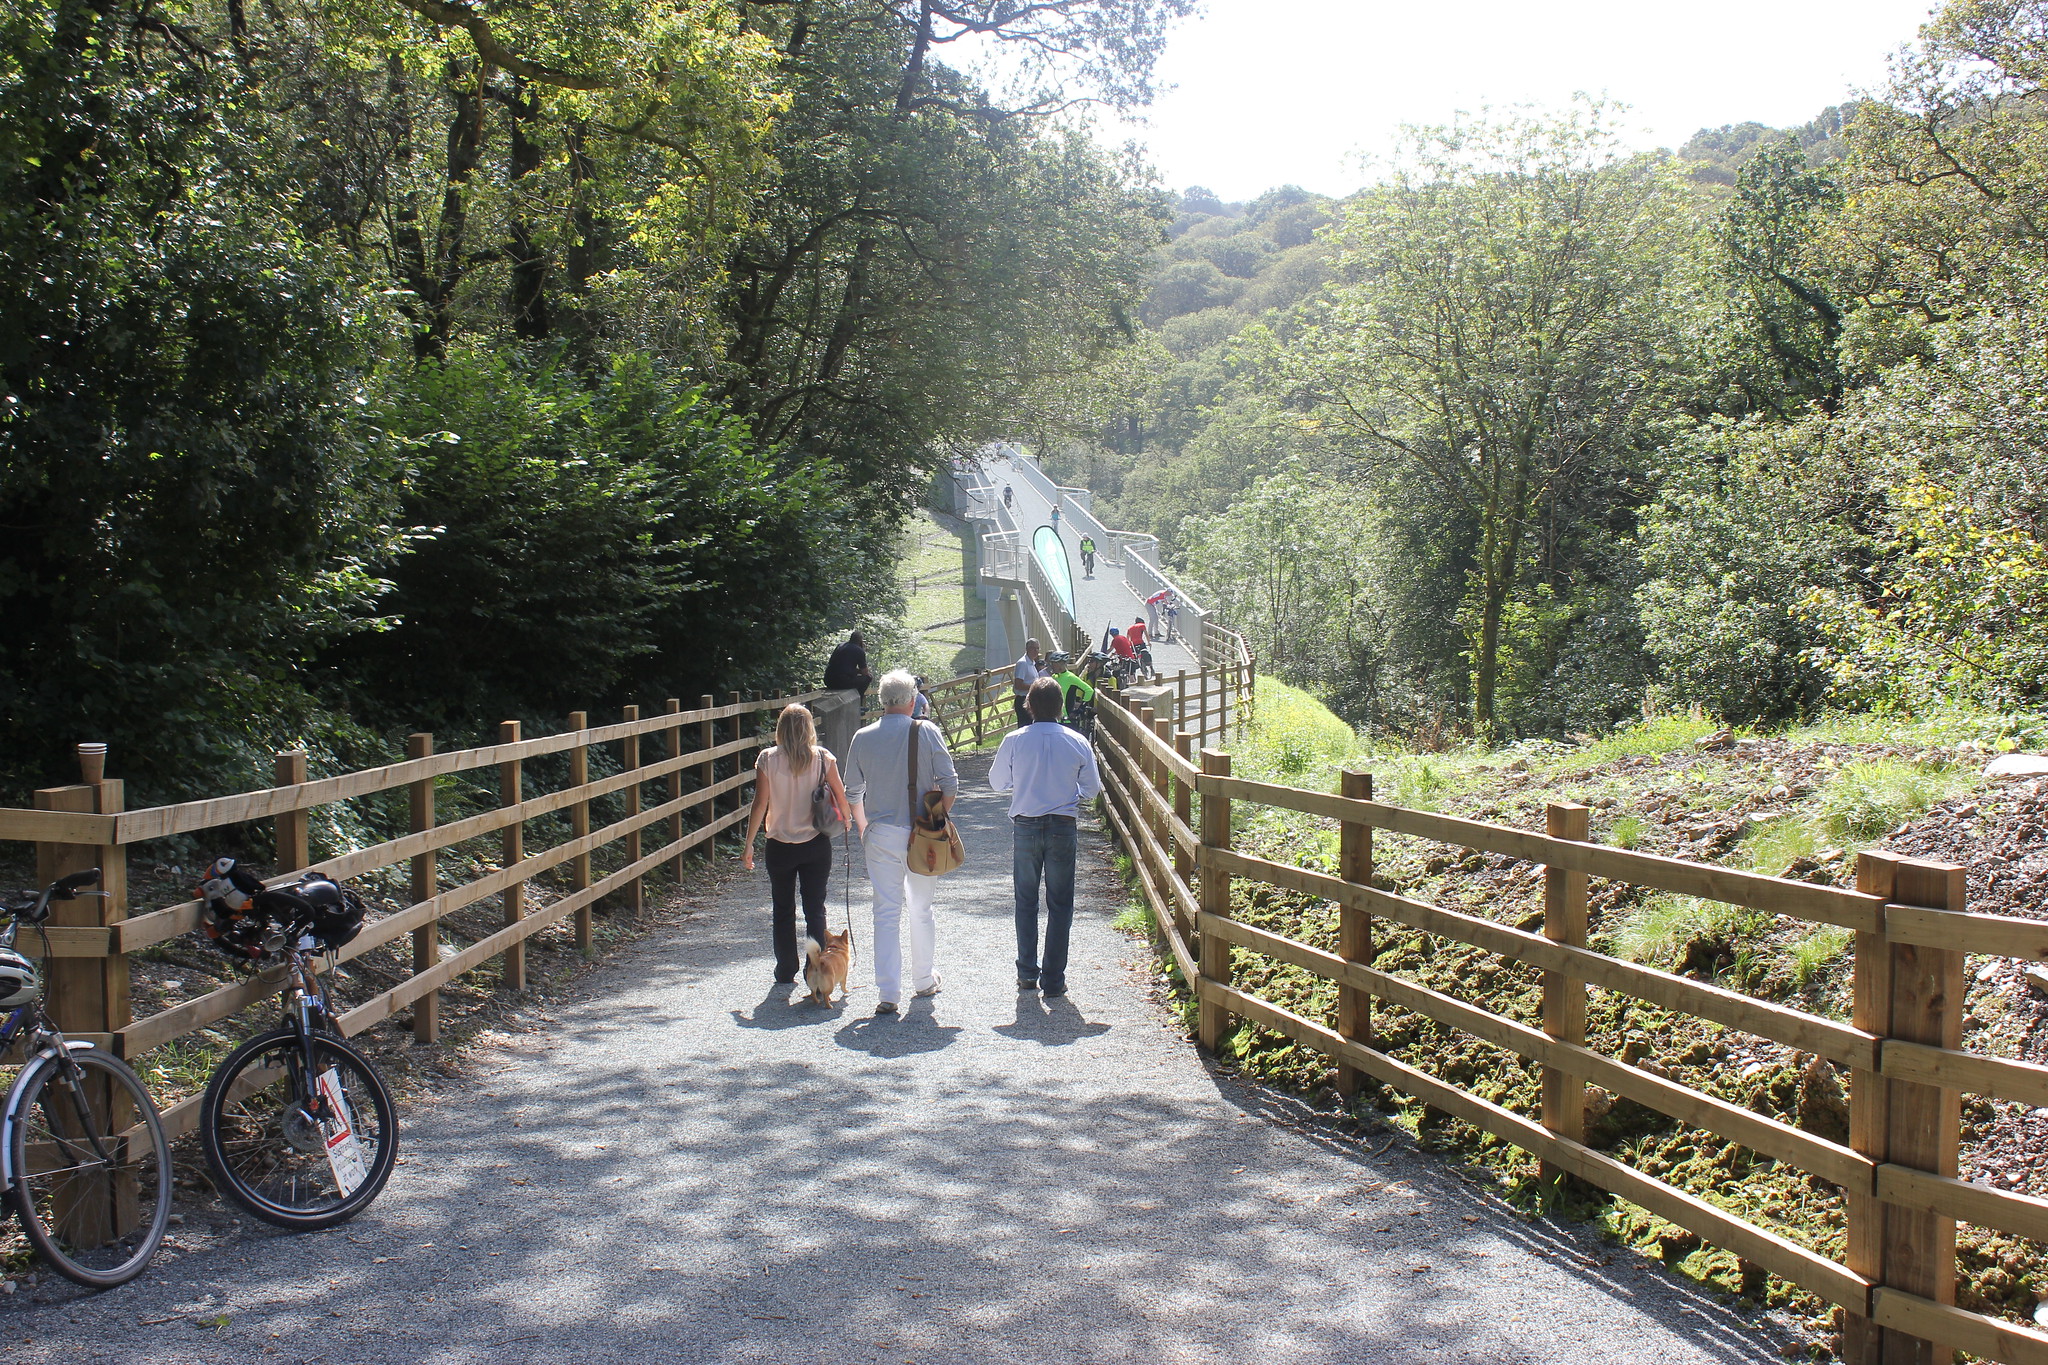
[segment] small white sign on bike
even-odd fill
[[[354,1128],[353,1115],[342,1092],[337,1069],[331,1068],[319,1075],[317,1085],[325,1100],[329,1116],[322,1124],[326,1155],[340,1193],[345,1199],[364,1183],[368,1176],[367,1162]]]

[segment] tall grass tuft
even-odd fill
[[[1822,827],[1835,842],[1874,840],[1881,837],[1948,794],[1957,784],[1953,774],[1891,759],[1846,765],[1830,779],[1817,798]]]
[[[1800,816],[1784,816],[1764,822],[1743,839],[1742,853],[1752,869],[1765,875],[1780,876],[1799,859],[1812,857],[1817,852],[1818,842],[1814,825]]]
[[[1574,768],[1602,765],[1627,757],[1656,756],[1686,748],[1719,728],[1715,722],[1697,714],[1664,714],[1597,739],[1581,748],[1565,751],[1559,755],[1559,762]]]
[[[1854,938],[1853,931],[1839,926],[1823,925],[1815,928],[1812,932],[1788,945],[1784,953],[1786,970],[1795,988],[1803,989],[1843,958]]]
[[[1606,936],[1606,947],[1617,956],[1649,965],[1675,970],[1725,952],[1733,956],[1768,927],[1769,918],[1750,908],[1690,896],[1662,895],[1650,899],[1619,920]]]

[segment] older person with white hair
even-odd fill
[[[877,1014],[897,1013],[902,997],[902,923],[907,916],[910,930],[912,985],[917,997],[937,995],[942,980],[935,968],[934,878],[909,871],[906,861],[917,796],[936,789],[949,813],[960,786],[954,764],[938,726],[911,717],[917,697],[916,679],[900,669],[884,675],[877,690],[883,716],[854,735],[844,767],[844,788],[863,838],[866,866],[873,890],[872,958],[878,994]]]

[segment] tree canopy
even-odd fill
[[[1127,340],[1142,277],[1171,209],[1135,165],[1077,133],[1059,114],[1082,100],[1127,108],[1149,97],[1160,36],[1190,0],[672,0],[535,7],[422,0],[52,0],[0,16],[0,520],[9,530],[0,572],[0,763],[21,788],[45,777],[77,737],[110,740],[145,796],[255,778],[270,747],[299,742],[333,754],[388,725],[477,730],[500,720],[802,679],[830,633],[890,607],[889,548],[945,448],[995,434]],[[948,58],[967,42],[1014,53],[998,90]]]

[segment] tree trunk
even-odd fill
[[[511,216],[505,250],[511,268],[507,302],[515,334],[526,340],[544,339],[553,331],[547,292],[552,263],[548,251],[537,242],[521,206]],[[510,113],[508,175],[516,199],[520,192],[520,182],[542,166],[542,148],[527,137],[526,126],[539,112],[539,100],[528,93],[523,80],[515,77],[511,97],[501,98]]]

